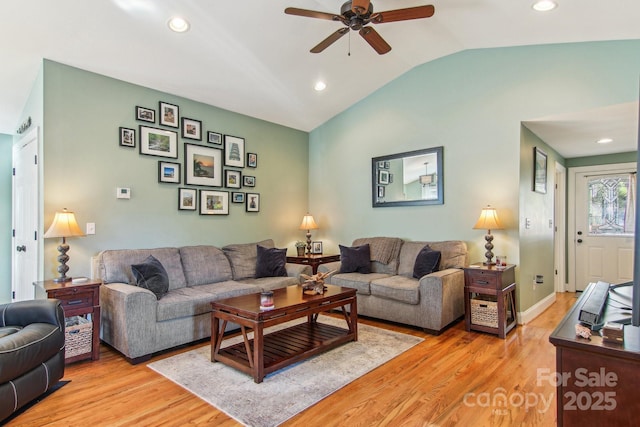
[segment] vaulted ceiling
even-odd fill
[[[43,57],[49,59],[308,132],[419,64],[465,49],[602,40],[640,39],[640,0],[557,0],[559,7],[552,12],[540,13],[532,9],[532,0],[374,0],[374,12],[431,4],[435,5],[435,16],[425,19],[379,24],[374,27],[393,49],[387,54],[379,56],[354,30],[319,54],[309,53],[312,47],[341,27],[342,23],[283,14],[286,6],[339,14],[342,0],[90,0],[22,0],[2,3],[3,22],[0,28],[0,133],[13,134]],[[180,34],[168,30],[167,20],[177,14],[189,20],[191,30]],[[319,78],[326,82],[327,89],[319,93],[312,87]]]

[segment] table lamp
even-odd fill
[[[62,237],[62,242],[57,248],[60,254],[57,258],[60,264],[57,269],[60,276],[54,279],[54,282],[62,283],[73,280],[71,279],[73,278],[65,276],[69,268],[66,264],[70,257],[66,254],[69,249],[69,245],[65,242],[67,237],[85,236],[78,224],[75,217],[74,212],[69,211],[65,208],[62,212],[56,212],[52,223],[43,237],[46,238],[58,238]]]
[[[485,243],[486,254],[485,252],[486,261],[482,264],[487,265],[492,265],[495,263],[491,260],[494,256],[492,250],[494,247],[492,243],[493,237],[491,234],[491,230],[503,229],[497,215],[496,209],[489,206],[482,209],[481,214],[473,229],[487,229],[487,234],[485,235],[486,245]]]
[[[319,228],[311,214],[307,213],[303,218],[302,222],[299,228],[301,230],[307,230],[306,237],[306,253],[309,254],[311,253],[311,235],[310,230]]]

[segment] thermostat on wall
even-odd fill
[[[130,188],[121,188],[119,187],[118,186],[116,195],[118,199],[130,199],[131,195],[131,191]]]

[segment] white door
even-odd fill
[[[601,280],[611,283],[622,283],[633,279],[634,224],[636,187],[635,172],[626,168],[610,169],[609,170],[577,173],[575,180],[575,266],[576,290],[584,290],[589,283]]]
[[[17,144],[13,148],[13,166],[14,170],[12,196],[13,249],[12,254],[12,281],[13,301],[29,300],[35,298],[33,282],[38,280],[38,253],[39,249],[38,238],[38,148],[38,129],[36,128],[28,134]]]

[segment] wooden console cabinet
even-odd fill
[[[515,265],[511,264],[503,268],[497,268],[493,265],[486,265],[478,263],[464,269],[465,281],[465,326],[467,331],[475,330],[495,334],[504,339],[509,331],[515,327],[517,322],[516,309],[516,298]],[[491,321],[486,321],[485,312],[494,312]],[[477,310],[485,310],[480,315]]]
[[[88,359],[95,360],[99,359],[100,306],[99,297],[99,288],[102,284],[102,281],[90,280],[80,283],[72,283],[71,281],[62,283],[58,283],[51,280],[40,282],[35,282],[34,285],[42,288],[46,291],[48,298],[52,298],[60,300],[65,314],[65,318],[69,318],[75,316],[82,316],[88,318],[92,323],[91,349],[86,353],[78,354],[74,356],[65,358],[65,363],[71,363],[76,361]]]
[[[640,381],[640,328],[629,325],[624,326],[624,344],[611,344],[603,342],[603,338],[596,332],[588,339],[577,337],[575,329],[583,302],[589,293],[587,289],[549,337],[549,341],[556,347],[556,371],[543,376],[556,384],[557,426],[636,426],[640,424],[638,388]],[[604,312],[604,321],[611,321],[628,318],[629,312],[619,308],[631,304],[632,287],[623,287],[610,292],[610,302]]]

